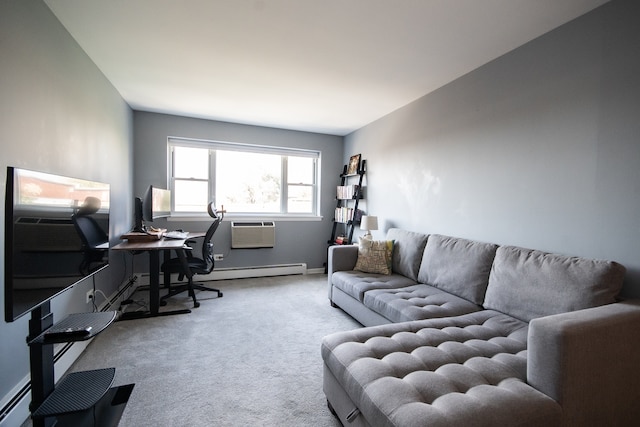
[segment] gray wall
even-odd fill
[[[614,1],[468,74],[448,85],[347,136],[344,157],[361,152],[368,161],[368,211],[379,216],[382,229],[395,226],[417,231],[439,233],[505,244],[511,244],[574,255],[617,260],[629,268],[624,291],[628,295],[640,296],[640,27],[640,2]],[[384,236],[382,230],[374,233],[375,238]]]
[[[307,264],[307,268],[322,268],[326,260],[326,244],[330,237],[333,214],[335,207],[335,188],[342,170],[343,138],[336,136],[237,124],[135,111],[134,116],[134,157],[135,161],[134,176],[134,194],[141,196],[149,184],[167,188],[167,136],[223,141],[319,150],[321,154],[321,178],[322,220],[289,221],[276,219],[276,239],[275,248],[263,249],[230,249],[230,218],[226,217],[214,237],[215,253],[224,253],[224,260],[216,263],[216,268],[259,266],[302,262]],[[194,231],[205,231],[211,221],[182,222],[158,220],[152,224],[156,227]],[[146,272],[138,264],[145,261],[136,259],[136,268]]]
[[[15,166],[41,171],[111,183],[111,234],[117,236],[130,228],[132,183],[132,112],[115,90],[41,1],[4,1],[0,2],[0,115],[0,199],[5,200],[6,166]],[[13,323],[6,323],[0,319],[0,398],[3,404],[13,388],[29,375],[29,357],[26,343],[28,315]],[[87,280],[55,299],[52,304],[54,319],[60,320],[70,312],[90,311],[91,307],[84,304],[86,290],[91,289],[91,280]],[[96,287],[109,296],[123,280],[125,265],[122,254],[111,254],[111,266],[97,276]],[[4,263],[0,261],[0,288],[4,288]],[[4,243],[0,248],[0,259],[4,260]],[[0,292],[0,305],[4,308],[4,294]],[[0,239],[4,242],[4,225],[0,230]],[[4,224],[4,210],[0,216]]]

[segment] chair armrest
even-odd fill
[[[197,238],[202,237],[204,236],[200,236],[193,238],[188,238],[185,242],[183,246],[183,248],[185,251],[187,258],[193,258],[193,251],[195,250],[194,246],[198,243],[195,239],[199,239]]]
[[[528,383],[560,403],[563,409],[563,425],[629,425],[640,419],[640,407],[637,403],[637,398],[640,394],[640,370],[637,365],[640,358],[640,301],[636,300],[539,318],[531,321],[528,333],[528,352],[527,375]]]

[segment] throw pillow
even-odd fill
[[[393,240],[377,241],[360,237],[359,242],[358,258],[354,270],[362,271],[368,273],[391,275],[393,247]]]

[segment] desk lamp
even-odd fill
[[[378,223],[377,216],[363,215],[361,220],[360,227],[361,229],[366,230],[366,234],[362,238],[368,239],[372,239],[372,235],[370,231],[373,230],[378,230]]]

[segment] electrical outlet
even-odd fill
[[[94,291],[92,290],[88,290],[86,294],[86,303],[90,303],[90,302],[94,301],[95,297]]]
[[[222,261],[223,259],[223,254],[214,254],[214,261]]]

